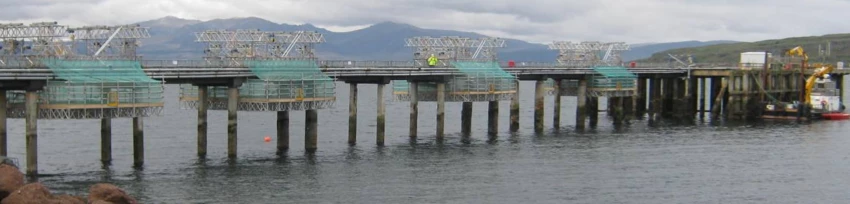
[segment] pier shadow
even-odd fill
[[[345,155],[344,157],[346,161],[357,161],[362,159],[361,154],[362,150],[359,149],[354,146],[349,146],[345,153]]]
[[[306,164],[311,165],[316,165],[318,162],[317,156],[315,152],[305,152],[304,156],[304,160]]]
[[[143,171],[145,167],[144,164],[134,164],[132,168],[133,168],[134,171]]]
[[[511,144],[516,144],[520,143],[520,134],[517,132],[511,132],[509,137],[508,140]]]
[[[32,175],[27,174],[26,176],[25,174],[26,182],[29,183],[39,182],[39,176],[42,176],[38,174]]]
[[[101,169],[104,170],[109,170],[111,168],[112,164],[112,162],[110,161],[101,161]]]
[[[238,157],[229,157],[225,159],[225,164],[229,167],[235,167],[239,165],[239,161]]]
[[[487,143],[487,144],[492,145],[497,145],[499,141],[498,138],[498,134],[488,134]]]
[[[465,145],[470,145],[472,143],[472,139],[470,134],[462,134],[461,137],[461,143]]]
[[[133,179],[133,181],[138,182],[140,182],[144,180],[145,179],[144,174],[145,173],[141,170],[136,170],[132,171],[131,175]]]
[[[101,179],[101,180],[106,181],[111,181],[113,180],[114,172],[112,169],[108,168],[101,169],[103,170],[99,172]]]

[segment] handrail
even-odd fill
[[[190,68],[197,67],[220,68],[235,68],[246,67],[241,61],[233,60],[182,59],[168,60],[153,60],[138,58],[129,59],[125,58],[117,58],[101,57],[96,60],[128,60],[140,61],[143,67],[158,68]],[[386,60],[388,61],[370,60],[361,61],[349,60],[318,60],[317,63],[321,68],[432,68],[413,60],[399,61]],[[0,57],[0,69],[19,68],[41,68],[46,66],[41,61],[45,60],[58,59],[75,60],[73,59],[90,60],[95,60],[91,58],[42,58],[20,57]],[[600,64],[586,63],[561,64],[556,62],[510,62],[500,61],[499,64],[502,68],[587,68],[596,66]],[[638,63],[634,67],[624,66],[631,69],[642,68],[658,68],[681,69],[673,66],[668,63]],[[697,64],[696,67],[737,67],[738,64]],[[440,63],[434,68],[452,68],[451,63]]]

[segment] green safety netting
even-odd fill
[[[319,67],[316,61],[308,60],[250,60],[245,62],[245,63],[253,73],[263,80],[269,80],[273,81],[284,80],[317,79],[325,79],[330,80],[332,79],[324,74]]]
[[[393,86],[393,92],[408,92],[409,90],[409,85],[410,85],[408,81],[400,80],[394,80],[393,82],[392,80]],[[436,84],[438,83],[432,82],[419,82],[417,88],[419,92],[436,92]]]
[[[487,101],[506,100],[516,92],[516,78],[512,75],[501,68],[498,62],[483,62],[457,61],[451,63],[461,74],[450,78],[446,84],[446,101]],[[437,83],[433,82],[426,83],[418,82],[417,100],[424,101],[432,101],[437,100]],[[411,99],[409,95],[410,84],[408,81],[398,80],[393,82],[393,93],[397,100],[405,101]]]
[[[547,79],[544,83],[545,87],[553,88],[555,85],[555,80],[554,80],[550,78],[551,79]]]
[[[40,103],[53,104],[86,105],[109,105],[118,106],[122,104],[157,103],[162,103],[164,88],[162,83],[147,76],[142,69],[140,63],[136,61],[120,60],[44,60],[43,63],[60,79],[65,81],[48,81],[44,90],[39,92]],[[11,100],[23,100],[17,93]]]
[[[455,92],[478,92],[501,91],[516,90],[515,82],[515,77],[501,68],[498,62],[472,62],[456,61],[458,62],[451,62],[454,67],[465,74],[465,76],[455,77],[449,85],[449,89]]]
[[[637,75],[636,75],[624,67],[618,66],[599,66],[592,69],[597,73],[593,78],[591,86],[594,88],[634,88],[636,84]]]
[[[498,62],[472,62],[456,61],[451,64],[457,69],[465,74],[472,76],[475,76],[483,74],[494,77],[498,77],[513,78],[514,76],[507,72],[503,70],[500,66]]]
[[[110,60],[106,61],[94,60],[46,60],[42,62],[59,78],[73,83],[82,82],[158,82],[146,75],[142,69],[140,62],[136,61],[120,60]]]
[[[323,73],[319,67],[316,61],[310,60],[250,60],[245,63],[260,80],[248,80],[240,89],[240,96],[246,98],[288,99],[301,97],[306,98],[325,98],[334,97],[334,83],[333,79]]]
[[[271,81],[259,80],[253,79],[248,81],[240,87],[239,94],[241,98],[282,99],[309,98],[327,98],[334,97],[334,85],[332,80],[307,80]]]

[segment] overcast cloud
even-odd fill
[[[732,40],[751,41],[774,38],[850,32],[850,0],[618,0],[359,0],[0,0],[0,21],[11,22],[55,21],[69,25],[120,24],[133,23],[167,16],[203,20],[255,16],[279,23],[300,24],[309,23],[336,31],[360,28],[382,21],[391,21],[411,24],[419,27],[471,31],[493,36],[513,38],[541,43],[557,40],[581,41],[585,40],[622,41],[632,43],[692,40]]]

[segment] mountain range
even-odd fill
[[[291,31],[304,30],[320,32],[324,35],[326,42],[316,46],[316,53],[320,59],[335,60],[343,59],[350,60],[407,60],[412,58],[412,49],[405,46],[404,39],[417,36],[458,36],[476,38],[485,36],[477,33],[448,30],[428,29],[419,28],[408,24],[389,22],[378,23],[365,28],[348,32],[334,32],[308,24],[298,25],[279,24],[264,19],[252,17],[244,18],[219,19],[204,21],[183,19],[169,16],[163,18],[137,23],[141,26],[150,28],[151,38],[142,40],[142,45],[139,49],[139,53],[149,59],[196,59],[202,57],[203,44],[195,42],[194,33],[212,29],[257,29],[267,31]],[[554,50],[549,50],[547,45],[506,38],[507,47],[499,49],[499,58],[505,60],[546,62],[554,61],[558,53]],[[686,42],[648,43],[633,45],[631,50],[623,53],[622,57],[626,61],[648,58],[653,54],[664,50],[730,43],[734,41],[684,41]]]

